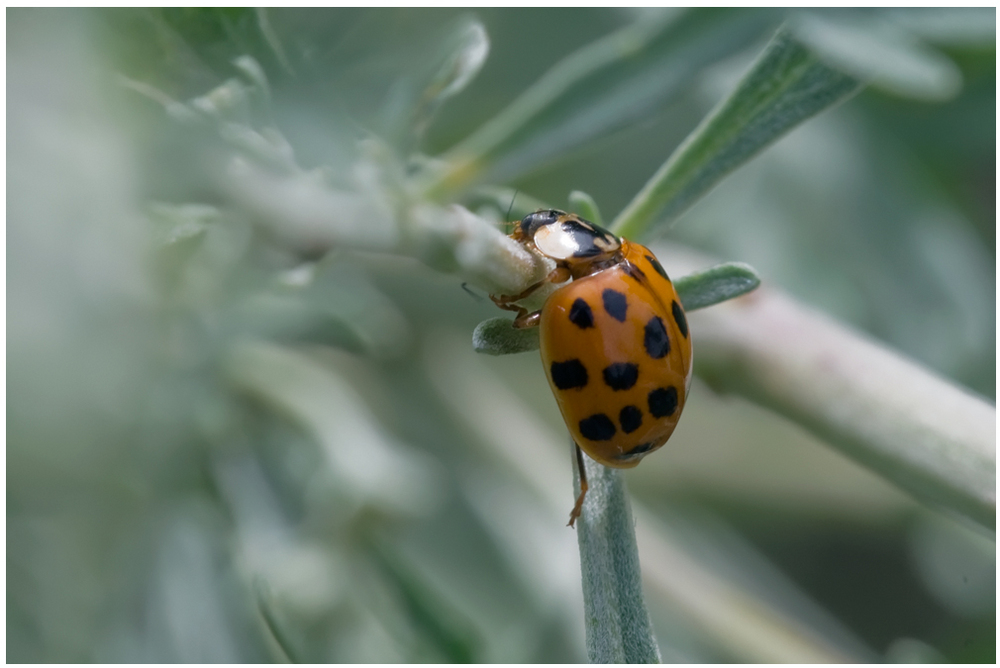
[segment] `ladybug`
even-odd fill
[[[678,294],[662,265],[648,248],[620,237],[580,217],[557,210],[541,210],[523,217],[509,237],[553,260],[557,266],[546,278],[517,295],[490,295],[499,307],[519,313],[512,324],[516,328],[539,327],[541,357],[547,378],[567,427],[575,443],[582,488],[570,517],[570,527],[579,515],[587,488],[581,450],[605,467],[630,468],[668,441],[680,417],[691,384],[692,348],[686,317]],[[517,303],[548,283],[563,284],[550,294],[539,311],[531,312]]]

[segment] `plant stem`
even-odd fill
[[[660,656],[643,596],[641,575],[633,519],[621,471],[605,467],[584,456],[583,460],[590,488],[585,499],[577,525],[581,562],[588,657],[591,663],[660,663]],[[579,491],[579,471],[574,481]]]
[[[773,290],[760,290],[749,296],[691,316],[691,330],[697,332],[699,375],[718,390],[738,393],[799,423],[862,464],[928,504],[961,514],[994,532],[996,516],[996,407],[873,341]]]

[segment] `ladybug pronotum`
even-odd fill
[[[603,466],[629,469],[668,440],[679,419],[691,384],[692,348],[686,319],[678,294],[663,267],[648,248],[616,236],[576,215],[556,210],[542,210],[522,218],[510,237],[554,261],[556,267],[546,278],[517,295],[490,296],[499,307],[519,313],[513,323],[514,328],[540,327],[540,354],[546,374],[569,432],[575,442],[582,489],[570,516],[570,527],[578,516],[588,487],[580,449]],[[547,283],[565,283],[549,295],[540,311],[531,312],[516,304]]]

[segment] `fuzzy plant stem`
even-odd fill
[[[583,586],[587,651],[590,663],[660,663],[660,656],[643,596],[641,575],[632,514],[621,471],[605,467],[585,456],[581,459],[585,466],[589,487],[577,524]],[[579,491],[579,471],[574,481]]]
[[[697,332],[699,375],[718,391],[738,393],[799,423],[864,466],[876,472],[929,505],[961,515],[994,532],[996,517],[996,407],[877,343],[772,289],[759,291],[740,300],[700,312],[691,318],[691,329]]]

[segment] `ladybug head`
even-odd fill
[[[520,231],[523,238],[530,239],[534,238],[535,233],[543,226],[551,225],[557,222],[561,216],[566,216],[566,213],[558,210],[551,209],[537,211],[524,217],[520,222]]]
[[[610,232],[573,214],[568,214],[558,210],[551,209],[538,211],[527,216],[520,221],[517,233],[520,239],[532,241],[539,252],[553,259],[573,263],[590,263],[608,258],[617,253],[621,246],[620,240]]]

